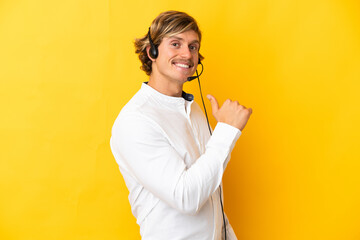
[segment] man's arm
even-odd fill
[[[151,120],[145,118],[136,112],[132,114],[122,117],[113,129],[111,141],[111,147],[117,162],[124,170],[128,172],[143,186],[157,197],[171,206],[182,212],[190,214],[195,214],[219,186],[221,182],[224,170],[224,163],[234,146],[241,133],[240,130],[223,123],[219,123],[214,130],[213,134],[206,146],[205,153],[202,155],[187,169],[184,161],[168,141],[160,126]]]

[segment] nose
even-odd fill
[[[185,48],[185,46],[181,48],[181,57],[185,58],[186,59],[190,59],[192,56],[190,49],[186,46]]]

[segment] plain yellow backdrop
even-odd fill
[[[139,229],[131,212],[127,197],[128,192],[109,147],[110,131],[115,118],[123,106],[147,79],[134,52],[133,39],[145,35],[151,22],[160,12],[173,9],[187,12],[198,20],[203,36],[201,52],[204,56],[204,73],[201,78],[204,95],[211,93],[222,103],[227,97],[253,108],[253,113],[238,142],[224,176],[225,209],[239,239],[254,240],[360,240],[360,150],[359,146],[360,124],[360,1],[324,0],[286,1],[282,0],[165,1],[114,1],[67,0],[59,1],[1,0],[0,5],[0,131],[1,137],[0,166],[0,238],[5,240],[98,239],[140,239]],[[194,81],[185,85],[185,90],[194,94],[200,104],[198,84]],[[211,125],[215,127],[216,121],[211,116]],[[206,98],[207,109],[211,113],[210,106]]]

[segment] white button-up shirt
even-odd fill
[[[218,123],[210,137],[206,119],[200,107],[194,102],[191,94],[183,93],[183,97],[173,97],[162,94],[144,83],[141,88],[123,108],[114,123],[110,143],[112,151],[129,191],[129,199],[133,215],[135,216],[140,227],[140,233],[143,240],[172,240],[178,239],[215,240],[222,239],[223,219],[220,201],[220,189],[223,173],[230,158],[230,154],[237,140],[241,134],[240,130],[224,123]],[[226,217],[227,225],[227,240],[237,239]]]

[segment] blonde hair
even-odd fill
[[[183,12],[175,11],[167,11],[158,15],[153,21],[150,27],[150,32],[151,38],[155,45],[159,46],[161,42],[164,37],[170,37],[187,31],[192,30],[197,33],[199,38],[199,42],[201,42],[201,32],[195,19],[187,14]],[[139,58],[142,64],[141,69],[148,75],[150,75],[152,71],[152,63],[151,59],[147,55],[146,49],[150,44],[150,43],[147,33],[144,37],[136,39],[134,43],[135,47],[135,53],[139,54]],[[205,58],[199,53],[200,61]]]

